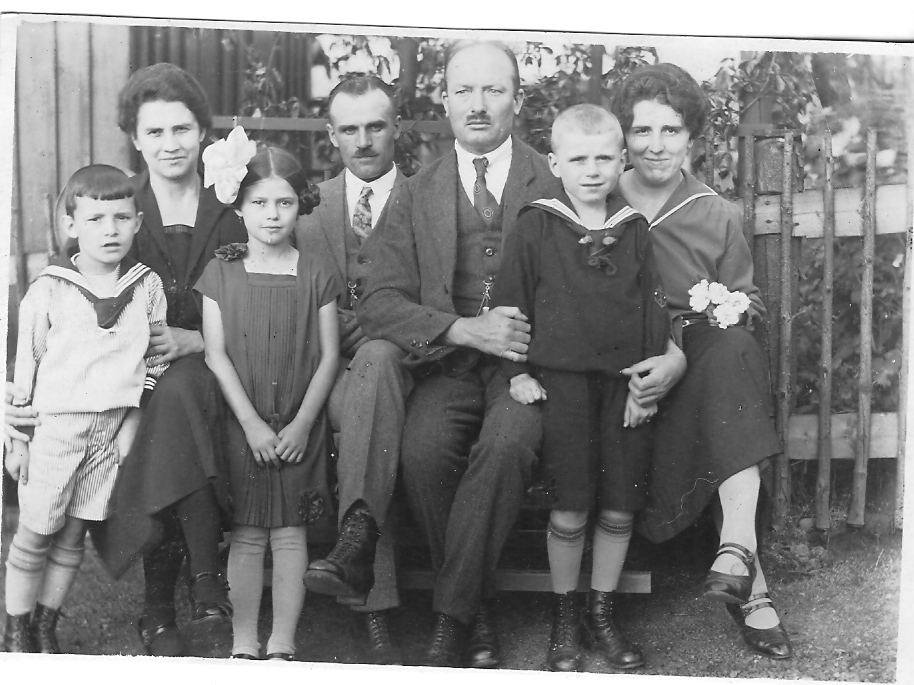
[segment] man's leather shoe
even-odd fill
[[[377,524],[365,506],[353,506],[341,523],[339,536],[336,544],[326,558],[310,563],[304,575],[304,583],[308,589],[314,592],[352,599],[352,604],[363,604],[374,583],[373,566],[377,541],[380,536]]]
[[[495,668],[499,665],[500,655],[497,634],[495,627],[493,613],[491,607],[484,602],[480,606],[473,620],[467,651],[467,666],[475,668]]]
[[[438,613],[436,617],[436,622],[430,642],[425,653],[417,665],[423,666],[461,668],[464,649],[466,627],[455,619],[445,614]]]
[[[374,664],[387,665],[403,665],[403,660],[400,651],[394,643],[390,634],[388,623],[388,613],[384,611],[366,613],[366,622],[369,638],[370,662]]]

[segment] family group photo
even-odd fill
[[[53,15],[6,15],[0,73],[3,161],[0,214],[9,230],[0,587],[1,670],[78,669],[85,654],[131,669],[193,668],[176,679],[446,677],[450,669],[896,683],[905,657],[902,567],[911,318],[911,242],[914,220],[914,56],[894,44],[192,21]]]

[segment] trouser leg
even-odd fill
[[[411,511],[429,543],[433,568],[440,569],[444,562],[446,532],[454,498],[467,467],[467,456],[479,430],[485,405],[484,387],[476,374],[470,373],[454,378],[437,373],[418,381],[408,401],[404,427],[401,466],[404,486]]]
[[[486,579],[493,576],[505,542],[521,508],[527,487],[531,479],[542,437],[542,429],[539,406],[523,405],[510,398],[506,379],[489,366],[482,369],[481,374],[485,384],[485,412],[479,437],[469,453],[468,466],[460,481],[451,507],[446,530],[445,559],[436,581],[433,604],[435,611],[447,614],[467,624],[471,621],[479,605]]]

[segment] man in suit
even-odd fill
[[[516,59],[505,45],[489,42],[459,42],[447,54],[442,97],[456,140],[455,150],[425,168],[393,196],[385,225],[368,240],[374,254],[368,285],[356,313],[367,336],[389,340],[409,354],[404,363],[415,370],[416,384],[409,398],[402,440],[401,467],[409,504],[429,541],[436,575],[433,604],[437,620],[422,665],[492,667],[500,662],[490,604],[482,600],[493,588],[491,581],[506,537],[517,516],[536,463],[542,433],[538,407],[512,401],[507,380],[498,371],[499,359],[525,360],[530,327],[517,307],[487,307],[506,236],[513,230],[520,207],[544,195],[555,182],[543,157],[511,135],[514,119],[523,104]]]
[[[405,353],[387,340],[369,341],[364,335],[352,310],[362,293],[372,255],[364,241],[385,218],[389,195],[406,180],[394,164],[394,143],[400,132],[393,89],[375,76],[358,76],[341,81],[329,95],[329,133],[332,144],[339,149],[346,170],[320,185],[321,203],[312,214],[303,216],[295,230],[300,251],[321,254],[328,263],[336,266],[347,289],[339,307],[341,357],[349,363],[342,364],[328,402],[329,419],[339,438],[337,467],[340,499],[339,539],[327,558],[311,562],[304,581],[310,590],[332,595],[366,614],[372,660],[379,663],[403,663],[388,631],[387,610],[399,605],[388,509],[396,479],[406,398],[412,386],[412,377],[401,361]]]

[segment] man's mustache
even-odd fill
[[[467,118],[466,123],[469,124],[482,123],[487,124],[491,123],[491,119],[488,115],[482,114],[484,115],[474,115]]]
[[[371,148],[368,148],[363,150],[357,150],[352,156],[357,159],[375,157],[379,155]]]

